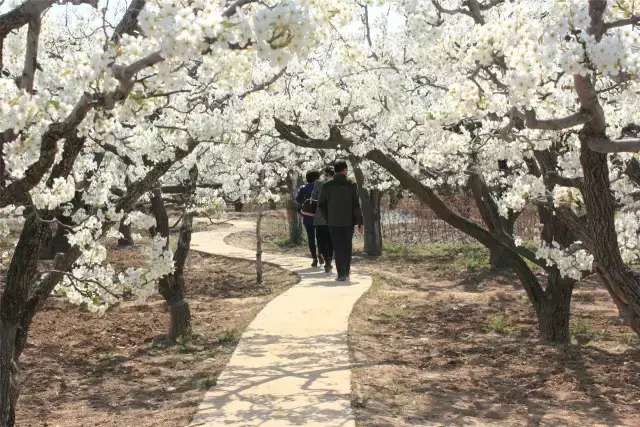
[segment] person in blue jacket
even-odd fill
[[[316,236],[314,224],[315,214],[313,213],[304,213],[303,215],[302,208],[305,201],[311,199],[311,198],[315,182],[320,178],[320,172],[313,170],[306,173],[306,179],[307,183],[301,186],[298,190],[296,200],[298,207],[298,213],[302,216],[307,235],[309,248],[312,258],[313,258],[312,267],[317,267],[319,262],[317,251]],[[324,260],[320,258],[320,264],[324,264]]]

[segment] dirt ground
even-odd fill
[[[388,259],[370,268],[374,273],[374,287],[357,303],[350,320],[350,344],[354,366],[353,389],[358,425],[370,427],[387,426],[640,426],[640,354],[636,337],[628,328],[617,324],[617,313],[608,295],[595,280],[583,281],[576,290],[572,307],[573,344],[565,346],[542,345],[537,338],[535,314],[515,278],[494,276],[486,271],[441,274],[442,260],[436,266],[425,259],[418,263]]]
[[[388,245],[382,258],[371,260],[356,255],[356,262],[374,276],[374,287],[356,304],[350,320],[350,345],[354,367],[352,403],[356,411],[357,425],[366,427],[403,426],[632,426],[640,426],[640,353],[636,336],[627,327],[618,325],[616,308],[606,292],[594,278],[579,283],[574,295],[572,309],[572,344],[565,346],[545,346],[538,339],[535,313],[515,277],[494,275],[488,271],[486,251],[474,245],[451,245],[420,247],[406,250]],[[269,249],[307,255],[306,246],[291,247],[286,244],[286,228],[283,220],[273,217],[266,220],[264,238]],[[229,236],[228,243],[252,248],[256,238],[248,232]],[[361,249],[363,243],[356,241],[354,249]]]
[[[36,318],[30,332],[29,344],[22,358],[24,378],[17,416],[17,426],[40,427],[132,426],[176,427],[188,424],[206,390],[211,387],[232,353],[244,329],[266,303],[298,280],[296,275],[271,266],[265,266],[265,286],[256,286],[253,263],[200,254],[192,251],[188,261],[186,279],[195,335],[177,345],[168,348],[154,343],[153,338],[167,331],[169,318],[164,302],[157,298],[142,305],[129,302],[110,310],[102,318],[57,299],[50,300]],[[112,244],[108,255],[115,265],[130,266],[139,261],[137,251],[130,249],[115,250]]]

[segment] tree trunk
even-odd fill
[[[388,209],[390,210],[394,210],[396,209],[400,199],[399,194],[400,196],[400,191],[392,190],[389,194],[389,204]]]
[[[0,426],[5,427],[13,427],[15,424],[15,409],[19,393],[19,370],[14,358],[15,356],[15,341],[18,327],[16,323],[5,321],[0,321]]]
[[[470,174],[469,184],[476,206],[487,229],[496,235],[513,236],[515,221],[517,217],[515,213],[510,212],[508,218],[502,217],[499,213],[496,203],[488,189],[480,173],[472,170]],[[508,267],[509,263],[509,251],[499,246],[489,247],[490,253],[489,266],[494,270],[502,270]]]
[[[277,210],[277,204],[275,200],[270,200],[269,203],[269,209],[272,210]]]
[[[297,172],[291,172],[288,177],[287,184],[290,196],[287,202],[287,216],[288,220],[289,242],[295,245],[302,243],[303,237],[302,223],[298,211],[297,203],[295,199],[297,194],[299,180]]]
[[[186,206],[184,212],[179,234],[178,245],[173,257],[174,265],[174,272],[163,277],[159,281],[159,292],[166,301],[170,311],[170,324],[167,338],[172,341],[191,332],[191,317],[190,308],[186,296],[184,278],[184,269],[189,252],[192,232],[193,216],[188,210],[188,205],[197,183],[198,171],[196,165],[189,171],[190,179],[185,183],[186,193],[184,197]],[[153,191],[151,200],[152,210],[156,219],[156,232],[166,239],[168,246],[170,231],[168,217],[162,196],[162,190],[158,188]]]
[[[50,225],[52,235],[47,241],[40,255],[40,259],[45,260],[53,260],[57,254],[68,252],[71,246],[70,245],[67,238],[68,230],[66,226],[73,226],[71,218],[59,214],[56,218],[57,222],[52,222]]]
[[[537,311],[539,327],[540,338],[544,341],[551,343],[568,343],[570,340],[570,331],[569,324],[572,293],[575,281],[567,278],[561,278],[559,272],[556,270],[550,273],[548,279],[548,285],[546,293],[546,297],[540,304]]]
[[[119,233],[123,236],[118,239],[118,247],[127,247],[133,245],[133,239],[131,225],[130,223],[126,224],[124,218],[120,221],[119,228]]]
[[[243,211],[244,204],[240,201],[239,200],[234,203],[234,209],[236,213],[244,212]]]
[[[381,225],[380,206],[382,197],[382,193],[378,190],[367,190],[365,186],[365,177],[359,165],[360,161],[355,156],[351,156],[350,161],[353,167],[356,180],[358,187],[358,193],[363,216],[364,228],[364,252],[370,256],[381,256],[383,247]]]
[[[263,279],[262,247],[261,226],[263,215],[263,208],[262,204],[258,204],[258,212],[256,228],[256,280],[258,284],[262,284],[264,280]]]
[[[504,249],[499,247],[494,248],[490,249],[489,258],[489,264],[491,269],[497,271],[503,270],[507,268],[509,264],[508,261],[508,255]]]
[[[363,187],[360,192],[364,226],[364,251],[367,255],[376,257],[382,255],[383,248],[381,222],[380,210],[381,196],[381,192],[377,190],[366,191]]]
[[[583,169],[584,185],[582,192],[587,210],[587,223],[576,226],[583,230],[583,240],[593,257],[596,269],[603,279],[612,297],[619,307],[621,315],[626,315],[625,323],[630,325],[636,333],[640,336],[640,275],[628,267],[623,261],[617,240],[617,234],[615,230],[615,202],[611,189],[607,155],[594,152],[589,149],[587,140],[590,136],[584,132],[580,134],[581,144],[580,160]],[[569,213],[565,211],[562,217],[570,223],[574,224],[581,219],[570,218]]]
[[[20,237],[6,275],[5,289],[0,298],[0,427],[13,426],[15,422],[15,408],[19,393],[19,372],[17,362],[19,353],[16,349],[18,333],[23,313],[28,303],[34,273],[37,269],[38,260],[44,244],[51,235],[49,225],[39,221],[33,213],[27,217]]]

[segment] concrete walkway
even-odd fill
[[[326,275],[322,269],[310,269],[311,259],[264,253],[264,261],[295,272],[300,275],[302,281],[266,305],[245,331],[231,359],[218,379],[217,385],[206,393],[191,426],[267,426],[280,427],[291,426],[354,427],[355,423],[350,400],[351,387],[349,354],[347,341],[348,319],[356,300],[371,286],[371,278],[353,269],[351,282],[334,282],[335,275]],[[254,223],[238,221],[231,223],[234,228],[193,234],[192,248],[203,252],[237,258],[255,260],[255,252],[228,246],[223,239],[234,232],[256,229]]]

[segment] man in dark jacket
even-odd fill
[[[317,208],[314,220],[319,253],[325,258],[325,272],[330,273],[332,269],[333,248],[328,227],[326,221],[322,215],[320,208]],[[327,166],[323,172],[323,180],[317,180],[315,183],[311,198],[315,201],[319,201],[322,193],[322,188],[325,183],[332,179],[335,174],[334,168],[331,166]]]
[[[337,281],[345,281],[349,278],[352,253],[352,242],[355,226],[358,225],[358,231],[362,233],[363,219],[358,196],[357,185],[347,178],[348,169],[346,161],[337,161],[334,166],[335,174],[334,178],[323,185],[319,201],[320,210],[327,223],[334,249],[335,262],[338,274]]]

